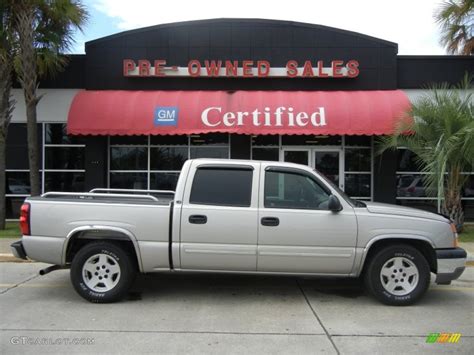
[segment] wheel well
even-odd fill
[[[92,242],[103,241],[110,242],[120,247],[132,257],[138,269],[140,269],[136,251],[133,243],[128,236],[120,232],[108,231],[80,231],[71,236],[68,243],[66,251],[66,263],[71,263],[78,251],[86,245]]]
[[[437,271],[437,263],[436,254],[433,248],[428,242],[420,240],[413,239],[395,238],[383,239],[377,241],[370,247],[364,262],[362,273],[364,272],[368,264],[371,259],[377,252],[386,247],[392,245],[398,245],[402,244],[409,245],[415,248],[423,254],[429,265],[431,272],[436,273]]]

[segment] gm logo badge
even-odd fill
[[[178,122],[178,107],[156,107],[154,113],[154,122],[155,126],[176,126]]]

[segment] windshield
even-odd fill
[[[366,205],[362,202],[358,200],[355,200],[351,198],[341,189],[330,180],[323,174],[319,172],[315,169],[313,169],[318,175],[318,176],[322,178],[344,198],[344,200],[354,207],[366,207]]]

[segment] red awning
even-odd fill
[[[306,134],[329,135],[379,135],[392,133],[395,121],[411,106],[406,95],[401,90],[390,91],[208,91],[81,91],[75,97],[70,108],[67,128],[69,134],[94,135],[144,135],[191,134],[221,132],[244,134]]]

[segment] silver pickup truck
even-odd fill
[[[218,272],[264,274],[308,275],[339,277],[363,277],[367,288],[381,302],[392,305],[409,305],[420,299],[429,287],[431,272],[436,275],[435,283],[447,284],[461,275],[465,268],[466,252],[457,246],[457,232],[449,219],[437,214],[398,206],[352,200],[319,173],[306,166],[287,163],[235,160],[199,159],[187,161],[183,166],[175,192],[99,189],[86,193],[49,192],[40,197],[29,197],[22,206],[20,222],[23,238],[11,246],[17,257],[55,264],[43,270],[43,274],[59,268],[69,268],[73,286],[82,297],[93,302],[112,302],[122,298],[131,286],[137,272]]]

